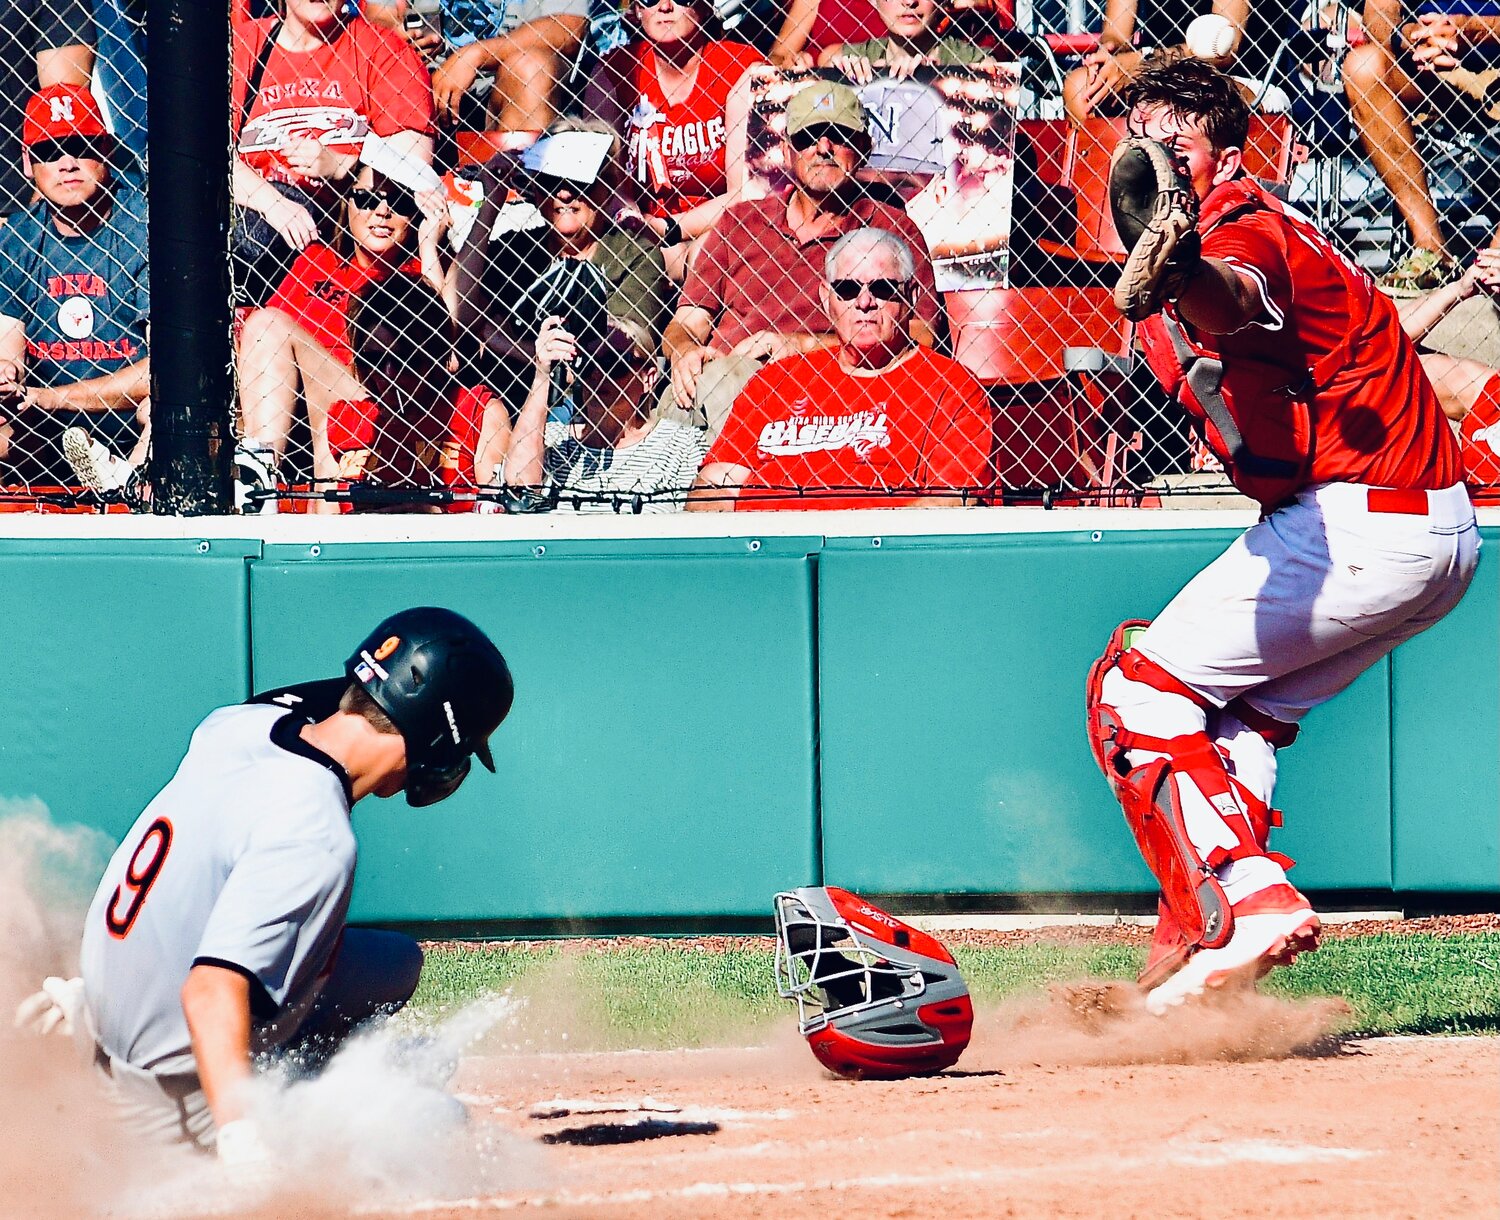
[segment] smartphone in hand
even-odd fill
[[[442,28],[442,14],[440,10],[423,11],[409,9],[404,18],[403,27],[408,41],[422,56],[425,62],[430,63],[439,56],[443,49]]]

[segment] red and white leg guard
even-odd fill
[[[1236,914],[1265,892],[1285,904],[1295,892],[1284,880],[1290,859],[1267,851],[1269,832],[1280,816],[1228,771],[1225,751],[1208,735],[1205,725],[1220,710],[1157,664],[1128,646],[1145,622],[1122,623],[1090,673],[1088,687],[1089,736],[1094,755],[1114,791],[1146,863],[1162,886],[1158,929],[1141,983],[1150,989],[1182,967],[1194,951],[1222,949],[1233,937]]]

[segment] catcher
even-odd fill
[[[1320,920],[1285,875],[1291,861],[1268,850],[1278,749],[1291,745],[1308,710],[1330,699],[1396,646],[1441,620],[1462,598],[1475,570],[1479,542],[1459,448],[1392,303],[1315,229],[1244,175],[1241,156],[1250,114],[1234,82],[1199,60],[1182,60],[1146,70],[1128,92],[1130,137],[1116,150],[1110,181],[1116,224],[1129,252],[1115,302],[1133,320],[1150,367],[1169,393],[1193,416],[1237,487],[1260,503],[1262,518],[1173,598],[1153,622],[1121,624],[1089,675],[1087,698],[1090,742],[1161,891],[1161,918],[1142,982],[1148,1007],[1157,1014],[1207,989],[1255,979],[1318,944]]]

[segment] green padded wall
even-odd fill
[[[0,799],[39,798],[57,823],[83,823],[118,840],[175,769],[195,725],[211,708],[244,699],[249,689],[248,586],[247,557],[259,550],[259,542],[213,541],[81,542],[0,539],[0,623],[4,623],[4,682],[0,682]]]
[[[192,728],[209,709],[270,685],[336,673],[352,642],[391,609],[428,601],[455,606],[501,640],[518,678],[517,710],[495,738],[501,776],[476,775],[454,800],[428,811],[373,799],[355,810],[362,855],[354,916],[375,922],[763,917],[775,889],[822,879],[875,892],[1147,892],[1153,885],[1086,750],[1081,685],[1088,665],[1119,618],[1151,615],[1236,532],[1183,530],[864,540],[824,538],[273,545],[256,542],[0,540],[0,605],[10,680],[0,686],[0,801],[40,798],[60,823],[81,822],[117,838],[173,770]],[[1488,527],[1479,577],[1460,609],[1308,718],[1302,741],[1284,754],[1279,799],[1288,816],[1275,844],[1301,861],[1295,877],[1309,889],[1500,890],[1500,530]]]
[[[1084,732],[1083,689],[1087,669],[1121,618],[1150,617],[1236,535],[1236,531],[1092,533],[927,539],[831,540],[819,557],[819,681],[824,870],[829,882],[879,892],[1145,891],[1155,887],[1090,756]],[[1390,884],[1390,848],[1387,677],[1382,665],[1310,722],[1303,741],[1283,756],[1281,801],[1288,810],[1288,831],[1277,843],[1301,861],[1296,878],[1310,889],[1380,887]]]
[[[367,546],[270,547],[252,577],[255,682],[259,687],[334,673],[353,642],[388,612],[413,604],[443,604],[473,618],[498,641],[513,669],[518,691],[513,713],[493,739],[499,777],[477,771],[450,801],[424,811],[373,799],[356,807],[355,826],[362,845],[353,916],[367,921],[480,920],[765,914],[772,892],[816,877],[811,551],[818,539],[769,539],[752,551],[744,541]]]
[[[1449,890],[1500,890],[1500,637],[1500,529],[1482,529],[1483,550],[1476,578],[1463,602],[1439,624],[1393,653],[1394,779],[1393,795],[1395,884],[1402,889]]]

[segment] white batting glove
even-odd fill
[[[272,1153],[262,1136],[258,1125],[253,1119],[245,1118],[226,1123],[218,1128],[216,1145],[218,1161],[226,1176],[237,1185],[253,1187],[269,1181],[272,1167]]]
[[[41,990],[23,1000],[16,1010],[14,1021],[15,1027],[43,1036],[56,1032],[65,1036],[72,1036],[84,1001],[84,984],[81,978],[64,979],[56,976],[48,976],[43,982]]]

